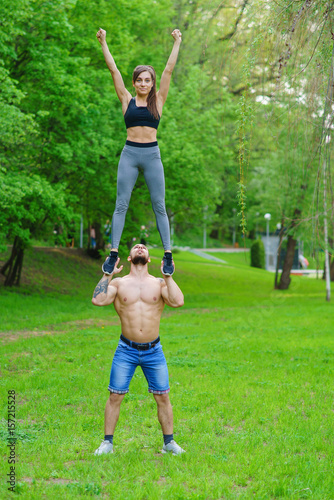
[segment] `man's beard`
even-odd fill
[[[131,259],[131,262],[135,265],[143,265],[147,264],[148,260],[144,255],[138,255]]]

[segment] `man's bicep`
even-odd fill
[[[166,284],[164,280],[162,278],[161,281],[161,295],[164,302],[168,305],[170,305],[169,302],[168,293],[168,289]]]
[[[116,297],[118,289],[114,282],[110,282],[107,292],[107,300],[108,304],[109,304],[113,303]]]

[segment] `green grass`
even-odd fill
[[[2,478],[9,472],[7,437],[7,390],[16,390],[17,459],[17,491],[23,499],[55,498],[172,499],[305,499],[330,500],[334,499],[333,460],[333,371],[334,365],[333,304],[325,302],[324,282],[293,276],[290,289],[284,292],[273,290],[273,275],[262,270],[250,268],[243,254],[215,254],[228,264],[217,264],[187,252],[175,254],[176,268],[175,278],[185,293],[185,307],[176,310],[166,307],[161,323],[162,342],[169,367],[176,440],[187,452],[183,457],[161,455],[162,437],[156,414],[156,406],[141,372],[137,370],[121,409],[121,414],[114,440],[115,453],[111,456],[93,457],[103,435],[103,416],[112,357],[120,332],[119,321],[112,307],[94,308],[90,301],[93,289],[100,277],[100,263],[69,252],[33,251],[27,252],[24,282],[21,291],[0,291],[1,337],[1,394],[3,403],[0,428],[3,444]],[[151,272],[158,277],[162,250],[152,250]],[[11,498],[4,480],[0,487],[0,498]]]
[[[238,267],[240,266],[244,266],[249,267],[250,265],[250,251],[244,251],[242,252],[231,253],[219,252],[206,252],[210,255],[214,256],[225,261],[229,264],[231,264]]]

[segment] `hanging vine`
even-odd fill
[[[242,73],[245,89],[240,98],[238,109],[239,119],[237,123],[237,130],[239,142],[238,158],[239,168],[239,181],[237,184],[237,198],[239,211],[238,215],[240,218],[240,226],[242,230],[242,234],[245,235],[247,230],[246,207],[246,188],[245,173],[248,169],[250,156],[252,131],[254,116],[254,108],[253,101],[250,97],[251,75],[256,61],[258,45],[263,41],[263,34],[256,37],[247,50],[246,55],[246,61],[242,68]]]

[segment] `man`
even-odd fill
[[[169,396],[169,385],[167,364],[160,344],[159,329],[161,315],[165,304],[175,308],[184,305],[184,298],[180,289],[171,276],[156,278],[148,273],[149,253],[145,245],[137,244],[131,250],[128,259],[131,263],[130,273],[124,277],[112,279],[114,275],[120,273],[124,266],[118,268],[119,258],[111,275],[105,274],[96,287],[92,299],[93,304],[99,306],[105,306],[113,303],[116,311],[121,320],[122,334],[112,362],[109,387],[110,395],[105,407],[105,439],[95,452],[95,456],[113,452],[113,436],[119,415],[121,402],[128,391],[130,382],[137,366],[141,366],[148,383],[148,389],[153,395],[157,404],[159,421],[161,426],[164,438],[163,453],[170,452],[174,455],[178,455],[185,451],[173,440],[173,414]]]

